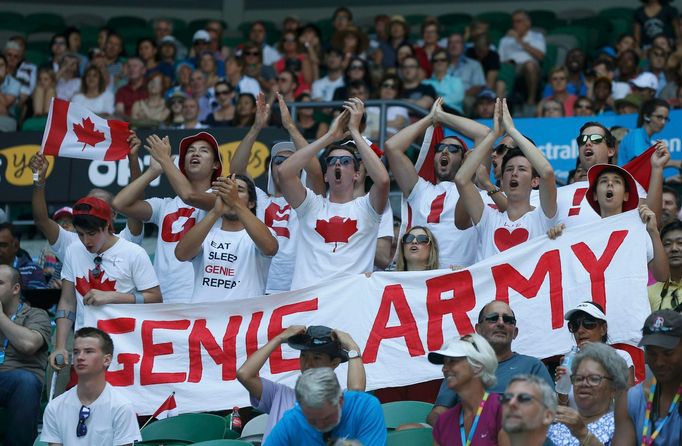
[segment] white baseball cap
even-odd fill
[[[643,72],[634,79],[630,83],[635,86],[642,89],[646,88],[656,90],[658,89],[658,78],[653,73],[647,72]]]
[[[569,320],[574,313],[581,311],[595,318],[596,319],[605,321],[607,320],[606,316],[594,303],[590,302],[582,302],[572,309],[565,313],[564,318],[565,320]]]

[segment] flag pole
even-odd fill
[[[149,424],[154,417],[154,415],[151,415],[147,421],[140,427],[140,431],[141,430]],[[171,394],[162,404],[166,404],[164,403],[170,398],[175,395],[175,391],[174,390]]]
[[[50,106],[48,114],[47,123],[49,124],[51,121],[52,112],[54,101],[54,96],[50,101]],[[38,153],[41,154],[45,153],[44,152],[44,148],[45,138],[46,133],[44,131],[43,139],[41,143],[40,148]],[[35,183],[39,181],[39,173],[38,171],[34,171],[32,175],[33,182]],[[47,130],[47,125],[46,128]]]

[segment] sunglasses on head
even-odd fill
[[[280,155],[278,155],[274,157],[273,156],[272,163],[276,165],[281,165],[288,157]]]
[[[605,136],[604,135],[596,134],[582,134],[577,138],[578,142],[579,145],[583,145],[587,143],[588,140],[595,144],[599,144],[601,143],[605,140]]]
[[[329,156],[326,160],[327,165],[330,166],[335,165],[338,161],[342,166],[346,166],[351,164],[354,163],[354,158],[351,156]]]
[[[403,236],[402,241],[403,244],[408,244],[412,243],[416,241],[417,244],[426,244],[430,243],[430,238],[428,235],[424,234],[419,234],[417,235],[408,233]]]
[[[575,333],[579,330],[581,325],[588,330],[592,330],[596,328],[599,322],[595,319],[590,317],[586,317],[584,318],[579,318],[572,320],[568,321],[568,328],[571,333]]]
[[[440,153],[446,150],[451,153],[456,153],[460,151],[463,151],[463,147],[461,145],[453,144],[439,143],[435,148],[435,153]]]
[[[85,423],[89,417],[91,413],[91,409],[83,404],[79,412],[79,417],[77,426],[76,430],[76,434],[78,438],[85,436],[87,433],[87,426]]]
[[[511,403],[515,398],[519,404],[527,404],[533,401],[537,401],[544,406],[544,404],[534,396],[530,394],[525,392],[516,393],[505,392],[500,397],[500,403],[504,405]]]
[[[500,315],[499,313],[494,312],[488,314],[483,317],[483,320],[488,323],[493,324],[497,323],[501,317],[504,324],[508,325],[512,325],[512,326],[516,324],[516,320],[514,316],[504,314]]]
[[[102,261],[102,257],[98,255],[94,259],[95,268],[91,271],[92,276],[96,278],[98,278],[102,272],[101,265]]]

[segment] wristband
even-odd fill
[[[496,187],[495,188],[487,192],[487,195],[492,197],[495,194],[499,193],[501,190],[500,188]]]
[[[39,181],[34,179],[34,180],[33,184],[35,188],[41,189],[45,187],[45,182],[39,182]]]
[[[135,300],[135,304],[145,304],[144,297],[141,293],[137,292],[133,294]]]
[[[75,313],[71,311],[61,310],[57,310],[55,313],[55,319],[65,318],[71,320],[74,324],[76,320],[76,313]]]

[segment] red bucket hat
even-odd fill
[[[222,165],[219,152],[218,144],[215,138],[210,134],[206,132],[199,132],[197,134],[183,138],[180,143],[179,150],[179,169],[186,177],[184,162],[187,150],[192,143],[201,140],[208,142],[215,152],[215,158],[218,162],[218,166],[213,173],[211,179],[214,180],[222,173]]]
[[[591,167],[588,172],[588,178],[589,186],[585,197],[590,205],[597,214],[601,214],[599,202],[594,198],[594,194],[597,180],[602,173],[606,171],[614,172],[623,177],[627,185],[628,198],[623,204],[623,212],[638,208],[639,196],[637,188],[637,183],[629,172],[616,165],[603,163],[597,164]]]

